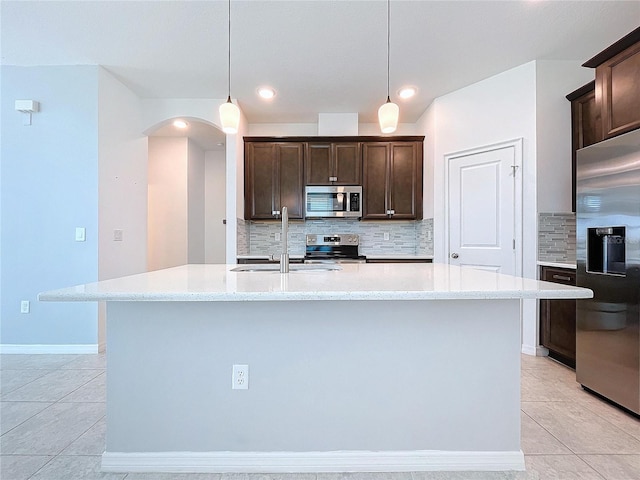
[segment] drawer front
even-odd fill
[[[575,270],[566,269],[551,267],[542,267],[542,271],[541,280],[567,285],[576,286],[576,274]]]

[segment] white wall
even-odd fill
[[[537,239],[536,176],[536,62],[531,62],[441,97],[437,98],[418,123],[425,128],[425,158],[433,160],[434,262],[447,262],[445,203],[446,190],[444,157],[448,154],[519,138],[523,138],[523,219],[522,272],[525,277],[536,278]],[[523,351],[534,354],[538,345],[536,301],[523,301]]]
[[[141,109],[139,98],[103,68],[98,69],[99,88],[98,93],[98,179],[98,219],[99,279],[103,280],[147,271],[147,138],[141,132]],[[99,304],[99,343],[102,350],[106,342],[106,311],[104,303]],[[122,241],[114,241],[114,230],[123,230]]]
[[[0,332],[3,351],[19,353],[59,351],[85,353],[97,351],[98,337],[97,306],[91,303],[50,303],[36,301],[38,292],[98,281],[98,66],[30,67],[1,66],[0,114],[3,120],[0,135],[0,147],[2,154],[1,194],[2,294],[0,312],[1,321]],[[41,111],[33,114],[32,126],[23,126],[23,115],[14,110],[14,100],[31,99],[40,102]],[[75,227],[86,227],[86,242],[75,242]],[[32,313],[20,314],[20,300],[30,300]]]
[[[147,137],[142,134],[140,101],[138,97],[103,68],[99,68],[98,128],[99,168],[99,279],[103,280],[146,271],[147,170]],[[123,241],[114,242],[113,231],[117,229],[123,231]]]
[[[189,139],[187,147],[187,192],[188,209],[187,213],[188,221],[188,246],[187,261],[191,264],[198,264],[205,263],[205,152],[197,145]]]
[[[184,137],[149,137],[148,160],[148,271],[186,264],[188,259],[187,181],[187,147],[188,139]]]
[[[571,212],[572,207],[571,166],[571,115],[570,104],[565,95],[595,79],[595,69],[580,67],[580,62],[568,61],[536,61],[536,108],[537,168],[538,173],[537,192],[537,202],[538,212]]]
[[[271,123],[262,123],[258,124],[249,124],[247,136],[318,136],[318,123],[293,124]],[[358,135],[363,136],[381,136],[380,128],[377,123],[358,123]],[[420,131],[415,124],[408,124],[404,123],[398,125],[397,130],[391,135],[421,135]]]
[[[226,179],[225,154],[223,151],[206,151],[205,157],[205,263],[226,263],[225,259],[226,243],[226,227],[223,223],[225,216],[226,201],[225,188]]]

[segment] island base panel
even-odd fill
[[[108,470],[153,471],[301,471],[503,470],[524,468],[520,442],[520,300],[461,300],[457,301],[299,301],[277,302],[107,302],[107,438],[103,466]],[[233,364],[249,365],[249,389],[231,390]]]

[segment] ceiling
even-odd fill
[[[318,113],[358,113],[360,122],[376,122],[377,110],[387,95],[386,34],[387,5],[385,0],[251,1],[231,0],[231,96],[237,100],[249,123],[317,123]],[[640,25],[640,1],[452,1],[390,1],[390,97],[400,105],[400,123],[415,123],[434,98],[535,59],[572,60],[583,62]],[[227,2],[219,1],[1,1],[1,61],[4,66],[101,64],[141,98],[227,98]],[[269,102],[259,99],[255,91],[260,84],[274,86],[278,95]],[[397,100],[396,91],[403,85],[418,86],[418,95],[410,100]]]

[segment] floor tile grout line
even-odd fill
[[[35,413],[6,432],[3,433],[0,437],[1,438],[25,423],[30,420],[44,412],[48,409],[52,407],[54,404],[53,402],[30,402],[33,403],[49,403],[49,405],[44,408],[44,409],[40,411]],[[30,403],[28,402],[15,402],[18,403]]]
[[[600,476],[604,480],[608,480],[606,475],[602,473],[593,466],[583,458],[582,457],[580,454],[575,455],[584,463],[588,466]]]
[[[37,377],[26,383],[6,392],[4,391],[0,392],[0,395],[3,396],[7,394],[11,393],[23,387],[28,385],[45,376],[49,373],[55,372],[57,370],[45,370],[47,373],[42,374],[42,375]],[[8,370],[3,370],[6,371],[10,370],[19,371],[24,371],[24,369],[6,369]],[[42,370],[44,369],[33,369],[36,370]]]

